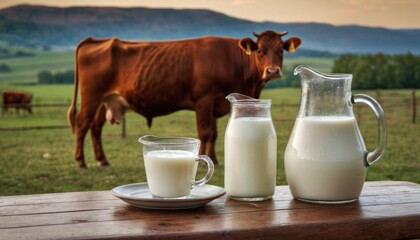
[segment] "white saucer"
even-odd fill
[[[190,194],[188,197],[181,199],[171,199],[157,198],[152,196],[149,190],[147,183],[136,183],[134,184],[123,185],[112,189],[111,192],[113,195],[130,204],[134,206],[143,208],[152,209],[184,209],[200,207],[225,194],[225,190],[220,187],[206,184],[200,187],[192,189]]]

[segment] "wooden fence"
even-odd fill
[[[370,95],[378,101],[384,109],[387,119],[399,118],[404,115],[408,122],[415,124],[417,118],[418,98],[415,90],[411,91],[410,97],[393,96],[382,91],[378,90],[374,94],[370,93]],[[65,128],[69,128],[68,124],[63,122],[62,124],[43,126],[24,126],[16,127],[4,126],[0,127],[0,131],[13,131],[36,130],[47,130]],[[61,112],[56,115],[64,116],[70,104],[33,104],[30,106],[34,109],[34,114],[37,114],[36,109],[51,108],[55,108],[60,109]],[[358,121],[363,121],[369,113],[370,109],[363,104],[356,104],[354,107],[354,112]],[[297,110],[300,106],[297,104],[283,104],[279,103],[272,106],[284,109],[290,109]],[[8,113],[2,113],[0,120],[8,115],[16,114],[13,107],[21,107],[21,105],[8,105],[9,109]],[[121,133],[122,137],[126,137],[127,126],[125,117],[121,125]],[[296,119],[292,118],[290,119],[276,119],[276,121],[293,121]],[[21,109],[22,112],[27,110]]]

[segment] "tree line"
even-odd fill
[[[410,53],[404,54],[390,55],[379,53],[377,54],[368,54],[364,55],[348,54],[344,54],[336,58],[335,58],[332,71],[334,73],[349,73],[353,75],[352,86],[353,89],[390,89],[413,88],[420,88],[420,55],[414,55]],[[293,66],[284,65],[282,71],[284,76],[280,79],[275,79],[268,82],[266,88],[293,87],[300,87],[300,82],[297,76],[292,75],[297,65]]]
[[[14,58],[19,57],[31,57],[35,55],[34,53],[28,51],[12,49],[13,50],[0,46],[0,59]]]
[[[2,63],[0,65],[0,73],[8,73],[12,71],[12,69],[9,65]]]
[[[364,55],[346,54],[342,55],[334,61],[332,72],[339,73],[349,73],[353,74],[352,88],[357,89],[389,89],[412,88],[420,88],[420,55],[414,55],[410,53],[394,55],[388,55],[380,53],[378,54],[370,54]]]
[[[63,72],[52,73],[49,71],[44,70],[38,73],[38,83],[43,84],[70,84],[74,83],[74,70],[70,70]]]

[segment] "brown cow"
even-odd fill
[[[8,91],[3,91],[2,95],[3,99],[3,101],[2,110],[3,114],[7,112],[9,107],[15,107],[17,113],[19,113],[19,108],[23,108],[27,110],[28,112],[32,114],[31,102],[32,100],[32,94],[27,93],[22,91],[14,90],[10,90]]]
[[[76,52],[76,71],[74,95],[72,103],[68,111],[68,118],[73,132],[76,132],[76,145],[75,158],[80,167],[86,167],[83,146],[86,133],[90,128],[96,159],[104,166],[108,165],[101,142],[101,130],[106,119],[112,123],[120,123],[123,117],[125,109],[129,108],[145,117],[150,127],[153,117],[164,115],[183,109],[195,110],[196,114],[198,136],[201,141],[200,154],[208,154],[216,164],[215,145],[217,134],[216,119],[228,113],[230,108],[225,96],[233,92],[242,93],[257,98],[268,80],[282,76],[283,49],[292,52],[302,43],[299,38],[293,37],[284,42],[281,38],[288,32],[277,33],[272,31],[266,31],[260,34],[254,34],[257,38],[256,43],[250,38],[241,39],[218,37],[210,37],[162,42],[133,42],[116,39],[101,39],[87,38],[78,45]],[[80,110],[76,117],[77,92],[79,83],[81,98]]]

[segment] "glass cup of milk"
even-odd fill
[[[214,170],[214,165],[212,161],[208,156],[202,155],[198,155],[198,151],[201,143],[198,139],[186,137],[164,137],[147,135],[140,138],[139,141],[143,146],[143,156],[148,186],[151,193],[154,197],[161,198],[186,198],[190,193],[191,189],[202,186],[209,181],[213,174]],[[199,161],[204,161],[207,166],[207,173],[203,178],[197,181],[195,179]]]

